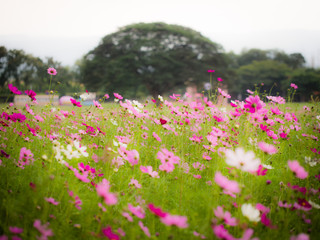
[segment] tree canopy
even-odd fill
[[[118,31],[103,38],[98,46],[84,56],[81,66],[81,82],[84,83],[88,90],[99,90],[108,92],[117,91],[122,92],[127,97],[139,96],[139,94],[149,94],[156,96],[180,86],[183,86],[186,81],[191,81],[198,85],[209,80],[207,69],[214,69],[224,77],[228,67],[227,58],[221,46],[213,42],[192,29],[176,25],[171,25],[163,23],[140,23],[123,27]]]

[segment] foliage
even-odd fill
[[[176,87],[183,86],[188,80],[201,86],[208,78],[206,74],[207,69],[215,68],[223,76],[222,72],[226,72],[227,65],[227,59],[223,52],[222,47],[206,38],[199,33],[191,29],[176,25],[170,25],[163,23],[152,23],[150,24],[141,23],[131,25],[121,28],[118,32],[105,36],[97,47],[85,55],[81,67],[82,81],[89,90],[94,89],[99,89],[102,91],[120,91],[128,97],[133,97],[140,91],[153,95],[154,97]]]

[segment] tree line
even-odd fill
[[[87,90],[97,92],[101,94],[116,92],[122,93],[126,98],[142,98],[150,95],[155,96],[173,93],[184,93],[186,85],[193,84],[197,86],[199,91],[205,91],[204,84],[209,81],[208,69],[216,70],[212,75],[214,84],[216,78],[220,77],[231,95],[235,98],[247,96],[247,89],[255,91],[254,87],[268,95],[278,95],[285,96],[291,83],[298,85],[296,100],[309,101],[311,94],[315,97],[320,96],[320,70],[306,67],[303,55],[299,53],[288,54],[280,50],[270,50],[252,49],[244,50],[239,54],[225,52],[222,46],[203,36],[197,31],[183,26],[160,23],[140,23],[123,27],[116,32],[105,36],[97,46],[86,54],[72,68],[64,66],[50,58],[44,60],[25,53],[21,50],[8,50],[4,46],[0,47],[0,81],[1,91],[4,92],[8,83],[13,83],[19,87],[32,89],[38,92],[46,92],[49,80],[49,76],[45,73],[48,67],[55,67],[58,71],[57,79],[64,86],[59,88],[59,92],[62,96],[68,92],[77,92]]]

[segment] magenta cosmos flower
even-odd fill
[[[82,107],[81,103],[76,101],[75,99],[71,98],[70,99],[71,103],[75,106],[80,107]]]
[[[308,177],[308,172],[304,171],[306,170],[301,166],[300,165],[298,161],[296,160],[294,161],[288,161],[288,165],[291,171],[294,172],[297,178],[304,179]]]
[[[11,92],[15,94],[20,95],[22,94],[22,92],[18,90],[19,89],[11,84],[8,84],[8,87]]]
[[[32,90],[26,90],[25,93],[30,97],[32,101],[36,101],[35,95],[36,97],[37,94]]]
[[[52,67],[51,67],[47,69],[48,74],[51,75],[56,75],[57,73],[56,69]]]
[[[244,108],[248,109],[249,112],[253,113],[260,109],[264,108],[265,107],[265,103],[264,102],[260,100],[259,96],[258,95],[256,96],[250,96],[245,99],[246,103],[244,106]]]

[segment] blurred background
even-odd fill
[[[240,1],[234,0],[219,1],[213,0],[184,1],[176,0],[151,1],[143,0],[92,0],[58,0],[54,1],[42,0],[0,0],[1,5],[0,24],[0,94],[4,100],[9,93],[7,85],[10,83],[22,90],[32,89],[38,93],[47,93],[49,86],[49,76],[46,71],[48,67],[55,67],[59,73],[54,78],[54,86],[60,96],[81,93],[86,90],[97,93],[98,98],[106,93],[119,92],[126,98],[142,99],[147,97],[177,93],[184,94],[188,87],[200,93],[216,86],[217,78],[222,78],[222,86],[233,98],[244,99],[247,94],[247,89],[252,90],[256,87],[267,94],[285,96],[291,83],[298,85],[295,101],[307,101],[320,96],[320,13],[320,2],[316,0],[271,0],[267,1],[245,0]],[[208,74],[208,69],[216,71]]]

